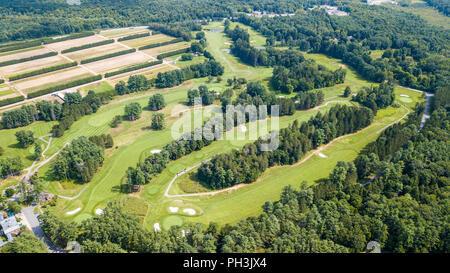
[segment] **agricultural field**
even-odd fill
[[[97,73],[102,73],[114,71],[120,68],[124,68],[131,65],[152,60],[154,60],[152,57],[147,55],[142,52],[135,52],[110,58],[98,61],[85,64],[84,66],[93,71]]]
[[[25,58],[33,56],[45,54],[51,52],[51,51],[45,48],[41,47],[40,48],[31,50],[29,48],[28,50],[24,49],[20,52],[14,51],[8,52],[4,52],[3,54],[5,55],[0,55],[0,62],[3,62],[12,60]],[[10,54],[5,54],[8,53]]]
[[[106,30],[100,31],[100,35],[109,38],[118,38],[131,35],[143,33],[148,32],[147,27],[133,27],[129,28],[125,28],[117,29]]]
[[[84,59],[88,59],[108,54],[120,51],[127,49],[127,48],[123,46],[116,43],[111,43],[113,44],[109,44],[86,49],[64,54],[62,55],[66,56],[71,59],[78,62]]]
[[[93,36],[89,36],[81,38],[63,41],[49,44],[45,45],[45,47],[53,51],[55,51],[59,52],[63,50],[78,46],[99,42],[105,40],[105,38],[101,36],[97,35],[91,35]]]
[[[21,49],[16,50],[12,51],[2,52],[0,53],[0,57],[9,55],[13,55],[25,52],[32,51],[45,48],[41,45],[39,46],[32,47]]]
[[[175,39],[172,37],[168,36],[164,34],[155,34],[157,35],[153,35],[136,39],[124,41],[120,42],[130,47],[132,47],[136,48],[141,47],[147,45],[158,43],[169,41]]]
[[[61,84],[75,80],[87,77],[93,75],[89,71],[81,67],[73,67],[70,68],[41,75],[33,77],[27,78],[13,82],[14,86],[22,91],[27,93],[32,92],[43,89],[56,84]]]
[[[0,76],[7,77],[43,68],[57,65],[70,62],[63,57],[59,55],[49,57],[40,59],[38,59],[26,62],[0,67]]]
[[[181,49],[189,47],[191,45],[187,42],[178,42],[180,43],[176,43],[163,46],[149,49],[146,49],[141,52],[143,52],[151,56],[156,58],[159,54],[165,53]]]
[[[6,84],[0,84],[0,100],[15,96],[16,94],[12,88]]]

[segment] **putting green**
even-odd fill
[[[170,215],[163,218],[162,223],[162,227],[166,230],[170,229],[170,227],[178,225],[179,226],[181,226],[183,223],[183,218],[177,215]]]
[[[398,99],[403,102],[408,103],[410,103],[414,101],[412,99],[408,97],[404,97],[400,96]]]

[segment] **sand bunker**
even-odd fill
[[[73,215],[80,211],[81,209],[82,208],[78,208],[74,210],[66,213],[68,215]]]
[[[96,215],[100,215],[103,214],[103,210],[99,208],[98,207],[95,211]]]
[[[404,97],[409,97],[409,96],[405,94],[402,94],[399,96]]]
[[[161,229],[159,223],[155,223],[154,225],[154,229],[156,232],[161,231]]]
[[[246,132],[247,131],[247,127],[245,125],[241,125],[240,128],[241,132]]]
[[[174,213],[177,212],[178,212],[179,208],[177,207],[169,207],[169,211]]]
[[[151,152],[152,154],[159,153],[162,151],[160,150],[152,150]]]
[[[189,209],[184,209],[183,212],[188,214],[191,215],[195,215],[196,213],[197,212],[193,209],[191,209],[187,208]]]
[[[327,156],[325,154],[321,153],[319,153],[318,156],[323,158],[327,158]]]

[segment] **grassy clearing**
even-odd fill
[[[86,93],[91,90],[95,92],[96,93],[100,93],[110,91],[114,89],[114,88],[111,84],[106,81],[101,81],[103,82],[96,83],[79,88],[79,90]]]
[[[331,87],[322,88],[316,90],[321,90],[325,93],[325,98],[328,98],[344,94],[345,87],[349,85],[353,92],[357,92],[361,87],[365,86],[369,86],[374,83],[365,80],[359,75],[358,75],[354,69],[344,64],[338,59],[330,58],[322,54],[308,53],[304,53],[305,57],[311,59],[315,60],[317,63],[322,65],[331,70],[335,70],[341,67],[346,69],[347,72],[344,84],[338,84]]]
[[[266,37],[262,35],[258,32],[253,29],[252,27],[244,25],[244,24],[236,22],[234,22],[230,24],[231,29],[232,28],[234,28],[238,25],[241,28],[248,30],[248,32],[250,35],[250,45],[254,46],[255,47],[262,47],[266,45]]]

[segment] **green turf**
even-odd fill
[[[53,193],[69,196],[74,196],[88,185],[85,191],[75,200],[59,199],[57,206],[50,209],[61,217],[79,222],[95,214],[95,209],[105,207],[108,202],[121,199],[127,196],[119,191],[127,168],[146,158],[154,149],[160,149],[172,140],[170,126],[181,119],[177,117],[168,117],[173,109],[179,108],[186,100],[187,90],[203,83],[216,92],[226,90],[226,78],[244,77],[250,80],[260,80],[267,85],[273,68],[261,67],[254,68],[241,63],[238,59],[222,50],[230,40],[222,32],[214,33],[207,31],[208,49],[225,68],[225,73],[221,82],[206,83],[207,79],[195,79],[184,83],[178,87],[129,95],[116,98],[107,105],[101,107],[97,113],[82,118],[73,124],[63,137],[55,139],[46,155],[52,155],[66,143],[82,135],[87,136],[109,133],[113,135],[115,147],[105,152],[106,159],[103,166],[88,184],[79,184],[68,182],[46,181],[45,186],[47,190]],[[152,230],[155,223],[160,223],[163,229],[190,221],[205,223],[215,221],[221,224],[233,223],[247,216],[253,216],[260,212],[262,204],[267,200],[277,200],[283,187],[289,184],[297,186],[303,181],[310,183],[327,176],[338,160],[352,160],[360,149],[377,138],[376,131],[404,115],[406,109],[391,107],[385,110],[380,110],[372,126],[354,135],[343,138],[323,151],[327,158],[315,156],[298,166],[275,167],[267,170],[257,182],[232,192],[212,196],[169,198],[163,196],[170,181],[177,172],[194,165],[219,153],[228,152],[254,140],[224,140],[214,142],[209,146],[170,163],[164,171],[145,186],[140,194],[134,194],[127,206],[139,216],[147,229]],[[167,127],[160,131],[149,130],[151,111],[144,110],[142,119],[133,122],[125,121],[117,128],[110,128],[109,123],[115,115],[122,115],[126,103],[137,102],[146,107],[149,97],[156,92],[162,93],[168,104],[163,111],[166,116]],[[339,96],[348,84],[355,93],[360,87],[373,84],[362,79],[353,70],[347,69],[346,83],[322,89],[329,104],[316,110],[298,111],[293,115],[280,118],[280,128],[284,127],[296,120],[305,121],[320,111],[325,111],[337,103],[349,103]],[[311,58],[333,70],[343,65],[340,61],[318,54],[306,54],[307,58]],[[412,102],[401,102],[411,109],[415,102],[421,100],[421,94],[402,88],[396,87],[397,101],[400,94],[407,94]],[[55,123],[39,122],[26,127],[39,131],[35,135],[46,135]],[[188,175],[173,184],[169,194],[185,193],[178,182],[190,183]],[[5,137],[10,145],[15,144],[14,130],[0,130],[0,138]],[[181,212],[185,208],[194,208],[198,214],[191,216]],[[49,163],[38,172],[46,179],[45,174],[50,168]],[[169,213],[168,206],[176,206],[181,209],[178,213]],[[11,154],[22,150],[13,147],[7,148],[7,153]],[[222,23],[210,23],[209,28],[219,28]],[[75,215],[67,215],[67,212],[81,208]],[[252,38],[258,33],[252,33]]]

